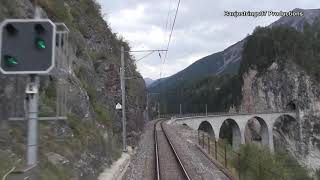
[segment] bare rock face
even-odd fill
[[[243,98],[242,102],[241,111],[253,112],[255,107],[254,98],[251,94],[252,92],[252,82],[255,77],[256,77],[257,71],[255,70],[250,70],[246,75],[245,73],[243,80],[244,78],[242,89]]]
[[[51,152],[47,153],[46,154],[46,155],[49,161],[50,161],[54,164],[56,165],[59,164],[65,164],[70,162],[66,159],[66,158],[59,154]]]
[[[245,131],[245,140],[246,144],[248,142],[261,142],[262,138],[260,134],[261,130],[261,126],[259,122],[254,118],[252,119],[250,119],[247,124]]]
[[[281,67],[274,62],[265,73],[260,73],[255,70],[250,70],[243,77],[244,83],[242,91],[243,99],[240,107],[241,111],[247,112],[268,111],[280,111],[293,110],[297,112],[299,116],[297,119],[290,117],[282,117],[277,120],[273,129],[274,142],[275,146],[275,150],[281,150],[285,149],[290,152],[299,159],[301,163],[314,170],[319,168],[320,156],[320,148],[319,144],[320,140],[320,133],[319,129],[320,125],[320,88],[319,84],[306,74],[306,72],[296,65],[290,62],[289,62]]]
[[[284,68],[270,68],[278,65],[273,64],[266,73],[262,74],[257,74],[256,70],[251,70],[244,76],[243,101],[241,105],[242,110],[246,110],[249,105],[253,111],[263,111],[267,110],[278,111],[283,111],[290,107],[291,103],[295,104],[299,109],[306,113],[309,113],[319,111],[320,107],[320,100],[319,96],[320,90],[318,84],[311,79],[301,68],[293,64],[286,64]]]

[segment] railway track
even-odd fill
[[[191,179],[182,162],[181,159],[177,153],[177,152],[169,138],[163,126],[164,120],[161,120],[154,124],[154,135],[156,163],[155,168],[156,166],[156,179],[159,180],[165,180],[169,179],[180,180],[189,180]]]

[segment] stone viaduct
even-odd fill
[[[245,129],[247,124],[249,120],[254,118],[257,119],[260,124],[261,129],[260,132],[261,138],[261,143],[269,148],[271,152],[274,152],[273,135],[273,128],[275,123],[280,117],[285,116],[289,116],[297,121],[299,118],[299,113],[295,112],[275,112],[271,113],[253,113],[231,114],[224,114],[204,116],[188,117],[180,117],[182,118],[173,117],[171,122],[187,125],[193,129],[198,130],[198,129],[203,130],[209,133],[213,138],[214,136],[216,140],[219,139],[221,129],[224,122],[228,122],[229,124],[230,130],[232,130],[232,145],[234,149],[238,149],[240,145],[245,143]]]

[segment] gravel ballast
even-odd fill
[[[154,125],[156,121],[151,121],[146,124],[144,132],[141,137],[139,144],[136,150],[136,154],[132,156],[132,160],[131,160],[127,170],[122,179],[125,180],[154,180],[155,178],[155,163],[154,142]]]
[[[219,180],[229,180],[229,178],[212,163],[196,146],[197,140],[197,132],[191,129],[186,126],[174,124],[165,124],[164,127],[166,131],[174,145],[181,159],[181,160],[189,174],[191,179],[195,179],[212,180],[212,179]]]
[[[173,144],[176,150],[180,157],[182,162],[191,178],[191,179],[212,180],[229,180],[229,178],[212,163],[197,147],[197,131],[195,131],[186,126],[174,124],[170,124],[164,123],[164,128],[166,132]],[[127,180],[152,180],[156,178],[155,165],[154,133],[154,124],[157,122],[154,121],[147,123],[144,132],[139,143],[138,148],[135,155],[133,155],[132,159],[126,172],[122,179]]]

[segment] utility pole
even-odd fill
[[[158,117],[160,120],[160,103],[158,101]]]
[[[158,49],[140,50],[133,50],[125,51],[123,45],[121,48],[121,59],[120,78],[121,82],[122,98],[122,114],[123,132],[123,147],[125,153],[127,151],[126,146],[126,139],[125,135],[126,135],[125,123],[126,125],[125,108],[125,69],[126,68],[124,65],[124,54],[125,52],[132,53],[139,53],[150,52],[150,53],[142,58],[137,60],[137,61],[141,60],[155,52],[166,52],[169,50],[167,49]],[[160,105],[158,102],[158,118],[160,118]],[[148,100],[147,98],[147,102],[148,104]],[[148,99],[148,96],[147,97]]]
[[[205,105],[205,110],[206,116],[208,116],[207,105],[206,103]]]
[[[182,105],[180,103],[180,116],[182,113]]]
[[[147,116],[148,120],[147,118],[148,122],[150,118],[149,115],[149,94],[147,91],[147,105],[146,106]]]
[[[125,101],[126,97],[125,90],[125,76],[124,53],[125,53],[124,48],[125,47],[121,46],[121,60],[120,77],[121,84],[122,102],[122,129],[123,147],[123,152],[127,152],[126,137],[126,110]]]

